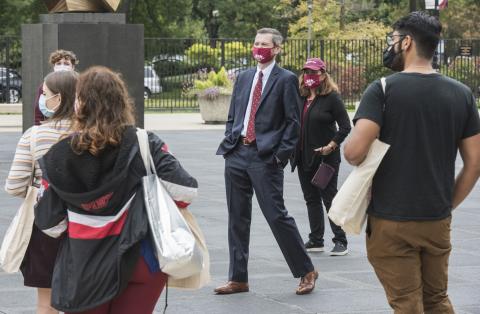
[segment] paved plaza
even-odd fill
[[[198,115],[176,115],[146,115],[147,128],[153,129],[168,145],[187,170],[198,179],[200,185],[199,196],[190,207],[204,231],[210,249],[212,282],[199,291],[169,290],[167,313],[249,314],[264,313],[286,314],[307,313],[363,313],[367,314],[382,313],[392,313],[387,303],[383,290],[366,258],[364,235],[348,237],[350,254],[343,257],[331,257],[326,253],[311,254],[313,261],[320,274],[315,291],[311,295],[299,296],[294,294],[298,281],[292,277],[255,199],[253,203],[249,270],[250,292],[227,296],[213,295],[213,288],[225,282],[228,270],[227,214],[223,175],[223,158],[215,155],[216,148],[223,135],[223,126],[200,126]],[[454,214],[452,233],[453,250],[450,261],[449,294],[458,314],[480,314],[480,183],[470,196]],[[21,201],[6,194],[3,188],[17,142],[21,134],[15,123],[7,124],[16,117],[0,115],[0,239],[4,233]],[[7,274],[0,271],[0,313],[35,313],[35,289],[24,287],[21,274]],[[309,231],[307,213],[296,173],[290,173],[288,165],[285,172],[285,195],[286,205],[291,215],[295,218],[301,234],[305,238]],[[339,183],[343,182],[352,168],[344,161],[341,166]],[[325,238],[327,250],[331,248],[332,233],[327,225]],[[164,292],[156,308],[159,313],[163,310],[165,298]],[[457,171],[462,162],[457,160]]]

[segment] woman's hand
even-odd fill
[[[334,151],[336,147],[334,144],[330,143],[327,145],[313,150],[318,154],[324,155],[328,155]]]

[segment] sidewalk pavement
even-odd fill
[[[145,128],[148,130],[224,130],[224,124],[205,124],[201,118],[199,113],[145,113]],[[0,114],[0,132],[22,132],[22,114]]]
[[[168,313],[177,314],[255,314],[259,313],[292,314],[317,313],[330,314],[383,314],[392,313],[387,303],[383,290],[366,258],[364,235],[348,237],[350,254],[343,257],[330,257],[327,252],[311,254],[312,259],[320,274],[315,291],[311,295],[297,296],[294,292],[299,280],[293,278],[255,199],[253,203],[249,265],[250,293],[225,296],[213,295],[213,289],[227,280],[228,266],[227,217],[223,172],[224,160],[214,153],[223,135],[223,126],[201,126],[198,114],[153,114],[146,117],[147,128],[152,129],[166,142],[185,168],[198,179],[200,185],[199,196],[190,207],[204,231],[211,256],[212,282],[200,290],[190,291],[172,289],[168,291]],[[449,293],[457,314],[480,314],[480,210],[480,184],[478,184],[467,199],[454,213],[452,232],[453,251],[450,260]],[[35,289],[24,287],[21,274],[7,274],[0,271],[0,314],[35,313]],[[295,218],[301,234],[305,239],[309,231],[307,212],[296,174],[290,173],[287,168],[285,172],[285,202],[290,214]],[[0,132],[0,181],[2,188],[21,132],[11,130]],[[0,238],[2,238],[21,200],[7,195],[1,188],[0,196]],[[340,167],[339,184],[343,183],[352,168],[345,161]],[[332,232],[327,225],[325,237],[327,251],[333,246],[331,242]],[[164,291],[154,313],[162,313],[165,300]],[[0,125],[5,125],[8,120],[0,114]],[[457,172],[462,162],[457,158]],[[166,130],[167,126],[175,129]]]

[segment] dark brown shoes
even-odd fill
[[[302,277],[299,285],[296,291],[297,296],[298,295],[302,295],[311,293],[314,290],[315,286],[315,282],[318,277],[318,272],[314,270],[314,271],[308,273],[303,277]]]
[[[247,282],[240,282],[230,281],[225,284],[225,285],[217,287],[214,291],[216,294],[220,294],[222,295],[227,294],[231,294],[244,292],[248,292],[249,290],[249,286]]]
[[[249,292],[249,286],[247,282],[240,282],[230,281],[223,285],[218,287],[214,289],[214,293],[221,295],[232,294],[244,292]],[[299,285],[296,291],[296,295],[302,295],[311,293],[315,287],[315,282],[318,277],[318,272],[314,270],[314,271],[308,273],[303,277],[302,277]]]

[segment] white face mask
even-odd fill
[[[60,64],[59,65],[55,65],[53,69],[54,69],[54,72],[63,71],[72,71],[73,69],[73,67],[68,65]]]

